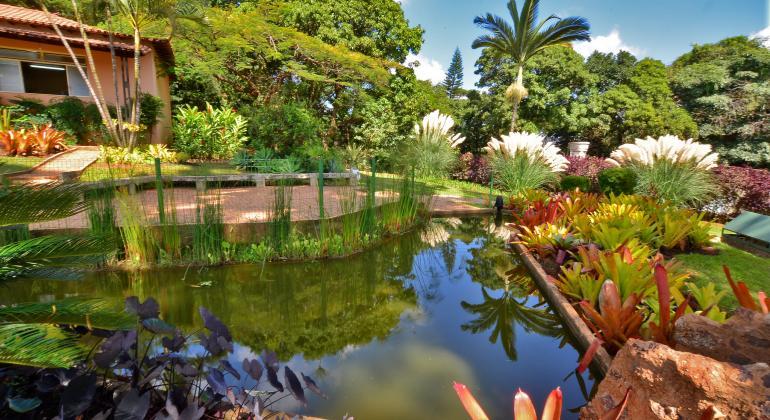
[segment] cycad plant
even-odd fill
[[[507,7],[512,19],[512,25],[499,16],[488,13],[484,16],[479,16],[474,19],[474,23],[492,33],[478,37],[472,44],[473,48],[489,48],[493,54],[512,59],[515,65],[516,79],[506,90],[506,98],[512,102],[513,108],[511,123],[511,131],[515,131],[518,109],[522,100],[528,96],[528,92],[523,83],[523,71],[527,61],[544,49],[558,45],[563,45],[577,41],[590,41],[589,32],[590,26],[584,17],[570,17],[562,18],[552,15],[538,23],[538,16],[539,0],[525,0],[523,6],[519,9],[515,0],[508,0]],[[550,21],[554,22],[544,29],[545,25]]]
[[[84,358],[89,349],[79,342],[80,336],[71,330],[70,326],[81,326],[87,328],[126,328],[131,326],[131,321],[110,308],[104,302],[93,300],[70,299],[51,303],[34,303],[14,305],[0,309],[0,363],[17,364],[44,367],[70,367]],[[43,236],[6,243],[0,247],[0,282],[22,277],[71,277],[73,268],[98,260],[108,251],[111,241],[93,237]],[[0,229],[14,226],[59,219],[73,215],[85,210],[86,204],[81,198],[83,190],[75,185],[46,184],[7,186],[0,190]]]

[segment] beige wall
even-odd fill
[[[155,51],[141,57],[140,84],[141,91],[160,97],[165,106],[151,137],[153,143],[163,143],[170,139],[171,129],[171,115],[169,77],[158,70],[155,60]],[[116,96],[113,82],[111,61],[109,52],[99,51],[93,51],[96,74],[101,83],[105,100],[113,106],[116,102]],[[0,48],[11,48],[67,55],[66,49],[62,46],[4,38],[0,38]],[[0,102],[7,104],[11,99],[20,98],[38,100],[44,103],[48,103],[64,96],[55,95],[7,92],[0,92]],[[121,76],[121,61],[118,57],[118,96],[123,104]],[[133,58],[129,58],[126,62],[129,74],[129,80],[133,81]],[[92,86],[96,89],[94,74],[89,67],[88,71]],[[74,49],[77,56],[85,57],[85,51],[81,49]],[[78,97],[85,101],[92,101],[91,97]]]

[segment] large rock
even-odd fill
[[[703,316],[691,314],[685,315],[677,321],[674,335],[675,349],[700,354],[717,360],[744,365],[760,362],[770,364],[770,315],[765,315],[741,308],[722,325]]]
[[[770,419],[770,368],[765,362],[742,366],[722,362],[700,355],[677,351],[658,343],[635,340],[630,340],[616,355],[604,380],[600,383],[596,396],[581,412],[581,419],[597,419],[609,409],[619,404],[629,386],[632,392],[623,419],[700,419],[702,413],[712,405],[729,419]]]

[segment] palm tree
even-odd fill
[[[557,45],[562,45],[577,41],[590,41],[590,26],[584,17],[572,17],[562,18],[552,15],[538,23],[538,14],[539,0],[525,0],[520,12],[515,0],[508,0],[507,7],[513,22],[513,27],[501,17],[488,13],[484,16],[478,16],[474,19],[474,23],[491,32],[491,35],[484,35],[477,38],[472,44],[473,48],[487,48],[494,54],[501,56],[508,56],[514,61],[516,74],[515,82],[510,85],[505,92],[506,98],[512,102],[513,108],[511,123],[511,131],[515,131],[518,109],[521,102],[529,94],[523,83],[523,71],[528,59],[545,49]],[[543,30],[546,23],[553,20],[556,21]]]
[[[76,185],[45,184],[8,186],[0,189],[0,258],[0,283],[16,278],[35,277],[72,278],[73,269],[103,256],[113,242],[107,238],[56,236],[29,237],[25,224],[59,219],[76,214],[84,210],[87,205],[82,198],[83,189]],[[83,359],[90,349],[80,342],[80,335],[70,327],[79,326],[87,328],[116,329],[130,328],[135,321],[101,300],[89,299],[67,299],[48,303],[24,303],[0,308],[0,363],[45,367],[70,367]],[[12,229],[22,234],[8,235]]]

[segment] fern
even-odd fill
[[[10,324],[8,325],[0,325],[0,363],[30,366],[45,368],[66,368],[71,367],[84,359],[87,353],[87,348],[80,343],[77,335],[63,330],[55,326],[47,324]]]

